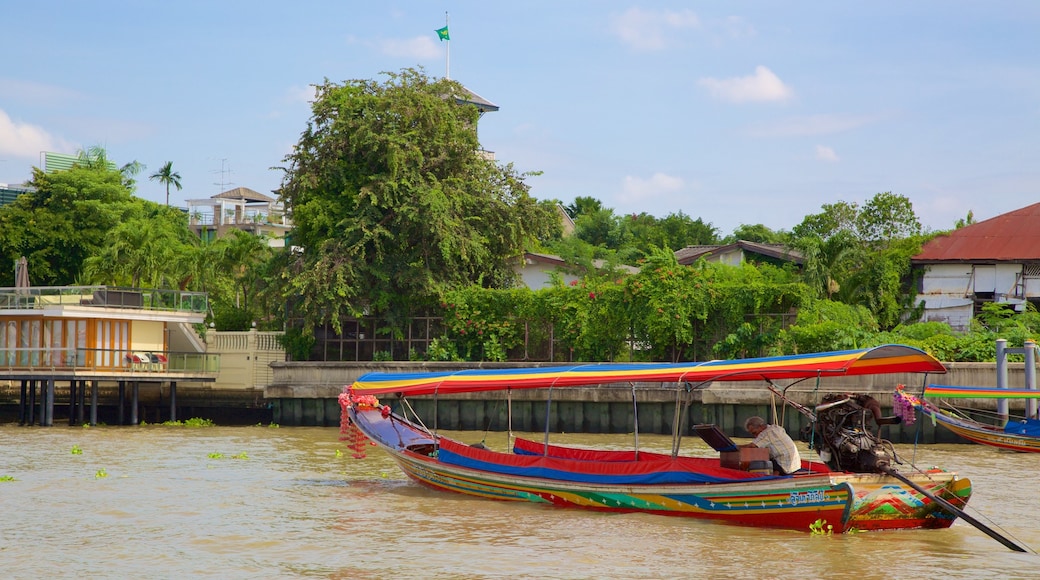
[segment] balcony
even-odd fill
[[[22,374],[90,376],[99,374],[115,378],[124,377],[128,380],[146,377],[160,378],[165,377],[184,377],[216,375],[220,370],[220,354],[172,352],[147,352],[105,349],[38,347],[0,347],[0,375]]]
[[[103,286],[62,286],[58,287],[0,288],[0,310],[38,310],[47,308],[69,306],[79,306],[187,313],[205,315],[208,308],[207,293],[160,289],[140,289]]]

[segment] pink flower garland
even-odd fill
[[[350,406],[380,408],[378,400],[374,395],[361,395],[355,396],[348,386],[338,397],[338,401],[341,407],[341,417],[340,440],[349,442],[348,447],[354,451],[353,458],[360,459],[366,457],[365,449],[366,444],[375,445],[350,420],[347,410]],[[389,406],[382,408],[384,418],[389,415]]]
[[[903,385],[898,385],[893,396],[893,410],[895,415],[901,417],[903,423],[907,425],[915,424],[916,418],[915,401],[913,396],[905,393]]]

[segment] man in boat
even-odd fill
[[[768,424],[760,416],[751,416],[745,422],[745,430],[755,438],[751,443],[745,444],[740,447],[750,447],[767,448],[775,470],[784,476],[801,468],[801,461],[799,452],[793,440],[781,426]]]

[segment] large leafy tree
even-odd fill
[[[192,252],[192,247],[199,242],[187,228],[180,213],[151,203],[152,211],[128,219],[116,225],[108,231],[102,247],[84,261],[83,281],[90,283],[125,285],[133,287],[162,288],[179,287],[181,282],[186,276],[183,265],[185,256]]]
[[[133,196],[128,185],[132,183],[127,174],[111,167],[104,157],[96,155],[68,170],[48,174],[35,167],[30,184],[36,190],[20,196],[12,203],[0,209],[0,281],[10,278],[14,261],[24,254],[28,259],[33,285],[66,285],[75,283],[79,277],[84,261],[105,247],[108,232],[119,224],[143,216],[147,202]]]
[[[910,274],[910,258],[921,249],[921,225],[908,198],[889,192],[875,194],[864,206],[842,201],[822,206],[822,212],[806,216],[793,230],[794,240],[791,244],[800,249],[805,257],[804,279],[820,297],[833,298],[846,303],[867,306],[883,328],[892,328],[907,316],[913,306],[908,298],[912,293]]]
[[[385,81],[352,80],[337,84],[327,81],[317,87],[310,121],[287,161],[281,194],[292,208],[294,221],[293,244],[303,250],[295,253],[281,279],[285,297],[294,300],[307,325],[328,321],[337,326],[342,315],[378,314],[397,321],[428,304],[445,289],[475,283],[485,286],[505,286],[512,277],[511,264],[531,241],[549,231],[557,217],[530,196],[524,178],[509,165],[501,165],[483,155],[476,133],[479,110],[467,102],[468,92],[456,81],[428,78],[422,70],[405,69],[398,73],[386,73]]]
[[[861,238],[868,242],[886,242],[896,239],[904,239],[920,235],[922,231],[922,227],[913,209],[912,203],[907,197],[887,192],[877,194],[865,204],[857,217],[857,227]]]

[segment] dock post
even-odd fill
[[[1006,352],[1007,339],[996,339],[997,388],[1008,389],[1008,376]],[[997,414],[1002,425],[1008,421],[1009,415],[1008,399],[1004,398],[997,399]]]
[[[79,383],[79,391],[78,389],[79,399],[77,409],[77,423],[81,425],[84,423],[84,410],[86,402],[85,394],[86,394],[87,381],[81,380]]]
[[[20,383],[19,412],[19,425],[25,425],[27,414],[27,382],[24,378]]]
[[[46,399],[47,401],[46,392],[46,386],[45,381],[41,380],[36,382],[39,384],[38,407],[37,414],[38,412],[38,422],[39,426],[46,426],[47,417],[46,412]]]
[[[77,404],[77,394],[78,380],[70,380],[69,387],[69,396],[68,419],[68,425],[73,427],[76,423],[75,420],[75,411]]]
[[[1035,391],[1037,389],[1036,378],[1036,343],[1031,340],[1024,340],[1024,351],[1025,364],[1024,366],[1025,388]],[[1036,418],[1037,412],[1037,399],[1031,398],[1026,400],[1026,412],[1025,416],[1028,418]]]
[[[90,425],[95,427],[97,424],[98,400],[99,397],[98,390],[98,380],[91,380],[91,402]]]
[[[44,416],[46,421],[45,425],[49,427],[53,426],[54,397],[55,395],[55,379],[53,377],[46,379],[46,396],[44,399],[46,403]]]
[[[170,421],[175,423],[176,419],[176,382],[174,381],[170,383]]]
[[[126,385],[125,381],[118,381],[118,403],[117,424],[121,426],[124,422],[125,393]]]
[[[130,413],[130,425],[139,425],[138,414],[139,386],[139,382],[135,380],[132,384],[131,406]]]
[[[36,397],[36,380],[28,380],[28,406],[27,425],[32,426],[35,421]]]

